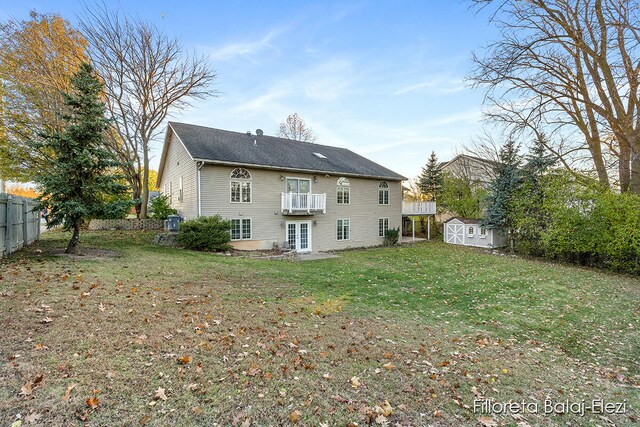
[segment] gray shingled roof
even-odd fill
[[[261,167],[301,170],[322,173],[337,173],[345,175],[381,178],[392,180],[405,180],[406,178],[347,149],[263,135],[259,136],[182,123],[170,122],[169,124],[194,159],[219,163],[250,165]],[[319,153],[327,158],[323,159],[313,153]]]

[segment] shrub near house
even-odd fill
[[[179,243],[183,245],[188,249],[203,251],[227,251],[233,249],[229,242],[231,239],[229,231],[232,222],[223,219],[218,215],[209,217],[201,217],[181,223],[177,239]]]

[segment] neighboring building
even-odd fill
[[[452,244],[490,248],[502,247],[507,245],[507,236],[505,231],[501,228],[493,229],[486,229],[480,225],[481,220],[477,219],[459,218],[455,217],[448,220],[444,223],[444,242]]]
[[[494,161],[480,158],[464,154],[460,154],[449,161],[441,163],[441,167],[444,172],[454,177],[462,179],[471,184],[475,183],[479,183],[484,186],[487,187],[494,177],[498,163]]]
[[[275,246],[291,248],[300,252],[328,250],[378,245],[382,244],[387,229],[402,226],[402,181],[407,178],[346,149],[296,141],[264,135],[259,129],[255,135],[174,122],[170,122],[167,129],[157,180],[159,192],[168,195],[170,204],[186,219],[218,214],[232,221],[232,244],[239,249],[270,249]]]

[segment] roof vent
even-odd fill
[[[256,133],[258,136],[262,136],[263,134],[263,130],[261,129],[256,129]]]
[[[328,158],[324,155],[320,153],[315,152],[312,154],[321,159],[326,159]]]
[[[246,134],[246,135],[251,136],[251,131],[247,131]]]

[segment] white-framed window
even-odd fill
[[[252,222],[250,218],[236,218],[231,220],[231,228],[230,232],[231,240],[251,240],[252,236]]]
[[[469,237],[473,237],[475,233],[475,227],[473,226],[468,226],[467,231],[468,238]]]
[[[286,177],[286,193],[311,193],[311,179],[296,178],[292,177]]]
[[[389,218],[379,218],[378,230],[379,232],[379,237],[385,237],[387,232],[389,228]]]
[[[486,232],[486,228],[484,227],[480,227],[479,236],[481,238],[485,238],[487,237]]]
[[[381,205],[388,205],[389,203],[389,184],[385,181],[381,181],[379,184],[379,198],[378,203]]]
[[[337,182],[337,193],[336,204],[350,204],[350,181],[344,177],[340,177]]]
[[[183,178],[184,177],[180,176],[179,181],[179,188],[178,197],[178,201],[181,202],[183,201]]]
[[[251,203],[252,199],[251,190],[251,175],[248,170],[241,168],[236,168],[231,173],[230,178],[230,199],[231,203]]]
[[[350,219],[338,219],[337,222],[337,239],[338,241],[345,240],[350,240]]]

